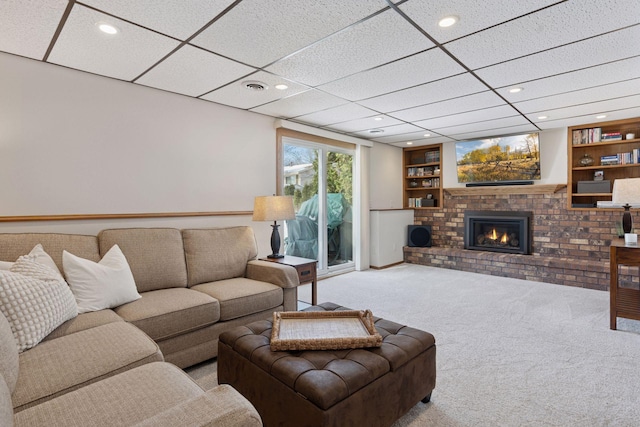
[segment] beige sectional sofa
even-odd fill
[[[226,386],[205,392],[173,365],[184,368],[216,356],[219,334],[236,326],[271,317],[273,311],[296,311],[298,278],[295,268],[257,260],[257,247],[252,229],[247,226],[214,229],[129,228],[103,230],[96,236],[48,233],[0,234],[0,260],[12,262],[39,243],[63,273],[62,250],[97,263],[114,244],[122,250],[141,298],[114,308],[80,314],[57,328],[36,346],[19,354],[2,354],[0,365],[0,414],[4,413],[8,395],[17,425],[36,425],[40,423],[68,425],[104,425],[123,417],[112,425],[130,425],[143,421],[149,425],[161,425],[171,419],[194,418],[194,425],[209,425],[201,420],[212,420],[211,425],[218,425],[226,417],[225,425],[260,425],[259,418],[251,405],[232,389]]]

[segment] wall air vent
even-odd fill
[[[245,81],[242,83],[245,88],[252,91],[263,91],[268,89],[268,85],[262,82],[256,81]]]
[[[368,132],[371,134],[380,134],[384,133],[384,130],[382,129],[370,129]]]

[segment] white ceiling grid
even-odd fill
[[[401,147],[410,141],[417,145],[535,131],[598,121],[594,115],[606,114],[610,120],[640,116],[640,2],[636,0],[451,0],[447,1],[395,0],[183,0],[51,0],[41,1],[3,0],[0,4],[0,51],[280,118]],[[99,21],[115,25],[120,33],[110,36],[97,30]],[[438,20],[453,14],[460,20],[450,28],[439,28]],[[248,90],[244,84],[248,79],[265,83],[265,90]],[[513,85],[524,88],[520,93],[508,92]],[[274,88],[278,84],[288,85],[284,90]]]

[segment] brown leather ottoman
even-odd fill
[[[436,374],[436,349],[434,336],[429,333],[376,317],[375,326],[384,339],[381,348],[313,351],[270,351],[271,321],[258,321],[220,334],[218,360],[218,381],[222,384],[230,384],[248,399],[257,409],[265,426],[389,426],[420,401],[427,403],[435,386]],[[328,311],[349,309],[332,303],[324,303],[307,309],[305,311]]]

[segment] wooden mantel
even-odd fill
[[[496,186],[470,187],[445,188],[444,191],[448,194],[452,196],[481,195],[523,194],[553,194],[566,188],[567,184],[546,184],[544,185],[518,185]]]

